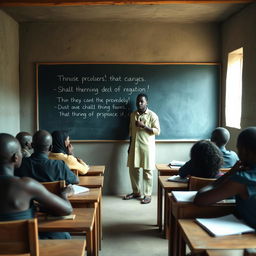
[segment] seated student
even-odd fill
[[[54,131],[52,134],[53,142],[53,146],[49,156],[50,159],[61,160],[63,160],[67,165],[70,169],[74,169],[78,170],[78,173],[83,175],[87,173],[89,169],[89,166],[84,162],[80,159],[73,156],[73,147],[69,140],[69,136],[67,132],[63,131]]]
[[[30,151],[32,148],[32,144],[31,146],[32,140],[32,135],[30,133],[26,132],[19,132],[16,136],[16,137],[20,143],[21,147],[22,157],[30,157],[31,155]]]
[[[33,135],[33,139],[32,146],[35,152],[28,158],[23,158],[21,166],[15,171],[15,175],[21,177],[30,177],[40,182],[47,182],[52,181],[65,180],[67,184],[75,184],[79,183],[79,179],[68,167],[63,161],[55,160],[48,159],[48,154],[51,149],[52,145],[52,138],[51,134],[44,130],[39,130]]]
[[[192,148],[190,153],[191,159],[187,162],[179,169],[179,173],[180,177],[184,178],[188,176],[195,176],[205,178],[216,178],[222,175],[219,171],[223,161],[222,155],[220,151],[217,146],[213,143],[209,141],[205,140],[201,140],[194,144]]]
[[[34,212],[33,201],[35,200],[45,209],[50,213],[57,216],[69,215],[72,211],[72,207],[67,198],[68,196],[73,194],[72,188],[66,187],[63,191],[61,197],[59,197],[51,193],[42,185],[36,181],[28,177],[20,178],[14,176],[14,168],[19,167],[21,163],[22,157],[20,145],[17,139],[8,134],[2,133],[0,135],[0,194],[0,221],[7,221],[34,218]],[[63,232],[44,232],[39,234],[39,238],[55,238],[57,239],[70,238],[69,233]]]
[[[208,205],[222,200],[230,197],[235,196],[236,200],[236,207],[239,214],[242,219],[249,225],[256,229],[256,127],[251,127],[243,130],[238,136],[237,143],[238,155],[240,159],[231,169],[231,170],[224,175],[212,184],[201,189],[197,194],[193,202],[198,205]]]
[[[230,134],[228,130],[222,127],[217,127],[212,133],[211,137],[211,141],[215,143],[219,148],[222,153],[223,157],[223,163],[222,168],[230,168],[239,160],[237,155],[234,151],[230,151],[225,148],[227,147],[225,147],[228,142],[230,138]]]

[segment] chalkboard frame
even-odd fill
[[[35,63],[36,67],[36,127],[38,131],[40,129],[39,122],[39,85],[38,81],[39,73],[39,66],[42,65],[73,65],[90,64],[94,65],[97,64],[120,64],[131,65],[135,64],[136,65],[160,65],[158,66],[165,65],[200,65],[217,66],[221,69],[221,63],[217,62],[37,62]],[[156,137],[156,142],[159,143],[193,143],[199,140],[197,139],[157,139]],[[88,139],[82,140],[72,140],[72,137],[71,140],[72,142],[81,143],[87,142],[92,143],[116,142],[122,143],[127,142],[128,142],[128,139],[124,140],[112,140],[104,139],[100,140],[98,139],[86,140]],[[219,81],[218,96],[219,100],[218,105],[218,117],[217,123],[218,127],[220,125],[221,117],[221,105],[222,101],[221,86],[221,71],[220,73]]]

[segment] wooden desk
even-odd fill
[[[38,228],[40,232],[86,232],[86,238],[87,256],[96,256],[98,255],[97,246],[97,235],[95,227],[95,214],[96,210],[93,208],[74,208],[73,214],[77,215],[76,216],[74,220],[60,220],[62,219],[54,220],[44,220],[40,218],[38,220]]]
[[[68,198],[74,208],[95,208],[96,210],[96,225],[98,237],[97,241],[99,242],[99,248],[101,249],[102,228],[101,213],[101,203],[102,197],[101,188],[90,188],[88,192],[80,193],[76,195],[72,195],[72,196]]]
[[[88,172],[84,175],[89,176],[103,176],[105,171],[105,167],[104,165],[101,165],[97,166],[89,166],[89,169]]]
[[[104,177],[105,176],[79,176],[79,184],[77,185],[84,186],[90,188],[101,188],[103,187]]]
[[[206,250],[206,255],[209,256],[243,256],[244,254],[244,250]]]
[[[188,184],[186,183],[182,183],[167,181],[168,176],[158,176],[159,184],[157,199],[158,200],[157,209],[157,220],[158,226],[160,231],[162,231],[162,225],[163,205],[163,189],[164,191],[164,234],[165,238],[168,238],[167,226],[168,220],[168,215],[167,210],[169,213],[169,206],[168,193],[172,191],[173,190],[187,190],[188,186]]]
[[[88,192],[78,193],[80,194],[73,195],[68,198],[71,203],[73,207],[78,208],[84,207],[88,207],[88,203],[89,204],[99,203],[101,199],[101,189],[99,188],[90,188]]]
[[[179,168],[171,168],[166,164],[156,164],[156,168],[158,172],[158,177],[160,176],[173,175],[177,175],[178,173]],[[162,229],[162,220],[158,214],[159,213],[157,210],[157,226],[158,226],[161,231]],[[162,209],[162,201],[158,199],[160,198],[158,196],[157,205],[157,209]],[[160,183],[158,178],[157,189],[158,193],[160,189]]]
[[[76,256],[84,256],[85,246],[85,240],[79,239],[74,239],[70,240],[39,240],[39,250],[40,256],[60,256],[58,255],[65,256],[71,256],[69,255]]]
[[[156,168],[158,171],[158,175],[160,176],[173,175],[177,175],[178,173],[179,168],[178,167],[172,168],[167,165],[169,164],[156,164]]]
[[[256,233],[250,234],[237,235],[227,236],[215,237],[211,236],[205,231],[192,219],[184,219],[182,220],[178,220],[181,229],[181,233],[180,240],[181,238],[181,243],[185,244],[186,243],[189,247],[192,253],[203,253],[207,250],[212,249],[216,250],[223,249],[232,249],[255,248],[256,242]],[[185,250],[184,252],[180,255],[185,255]]]
[[[169,256],[173,255],[177,255],[181,254],[181,252],[185,250],[179,243],[180,230],[178,227],[178,219],[189,219],[199,217],[211,218],[212,217],[218,217],[232,213],[235,211],[235,204],[227,203],[218,203],[213,205],[207,206],[198,206],[190,202],[177,202],[170,192],[168,196],[170,208],[169,219],[169,233],[168,254]]]

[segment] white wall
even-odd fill
[[[9,134],[16,135],[20,130],[20,119],[19,84],[19,26],[17,22],[0,10],[0,133],[4,132]]]

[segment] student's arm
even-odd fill
[[[70,191],[67,191],[62,194],[62,198],[48,191],[43,185],[36,181],[30,178],[26,177],[21,179],[24,181],[25,188],[30,197],[38,202],[44,208],[52,214],[59,216],[69,215],[73,211],[72,207],[70,203],[67,199],[67,196]]]
[[[192,173],[190,173],[192,167],[191,160],[187,162],[181,167],[180,168],[178,172],[178,173],[181,178],[185,178]]]
[[[79,179],[69,168],[62,160],[63,165],[62,172],[63,180],[67,181],[66,182],[66,184],[77,184],[79,183]]]
[[[244,198],[249,194],[247,194],[246,185],[232,180],[231,178],[237,171],[241,171],[241,169],[245,167],[240,163],[242,162],[238,162],[231,170],[211,184],[199,190],[194,200],[194,203],[198,205],[207,205],[215,203],[222,200],[236,195],[240,195],[243,199]]]
[[[89,169],[89,166],[84,163],[83,161],[79,159],[79,160],[72,155],[68,155],[66,159],[66,163],[70,169],[74,169],[78,170],[79,174],[82,174],[83,175],[87,173]],[[78,161],[80,160],[80,162]]]

